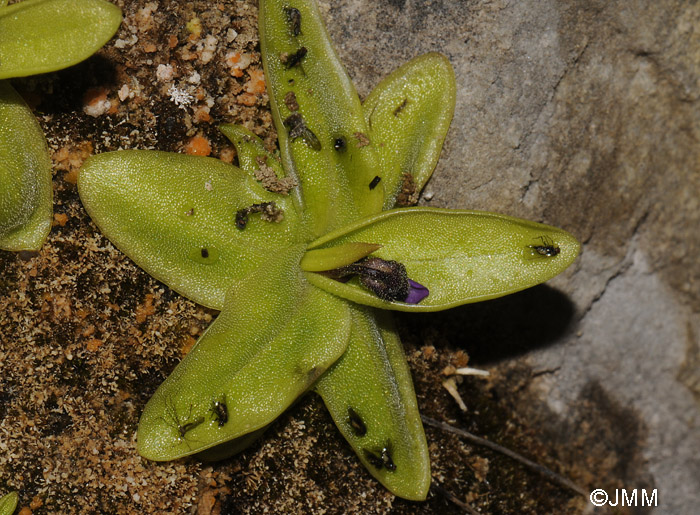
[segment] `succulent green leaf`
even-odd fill
[[[300,0],[261,0],[260,5],[260,36],[264,67],[273,116],[278,133],[283,166],[292,175],[298,178],[302,187],[304,209],[307,214],[311,235],[318,236],[360,216],[367,216],[380,211],[384,200],[383,184],[369,187],[379,168],[374,145],[368,137],[368,131],[359,99],[330,42],[315,2]],[[299,15],[298,21],[289,13],[296,9]],[[291,92],[299,109],[287,97]],[[295,122],[284,123],[290,116],[295,117]],[[306,52],[302,58],[298,52]],[[300,62],[291,65],[298,58]]]
[[[41,128],[28,107],[7,81],[0,81],[0,249],[15,251],[24,250],[37,250],[43,243],[51,228],[52,208],[52,198],[51,163],[46,143]]]
[[[300,264],[301,270],[312,272],[326,271],[352,264],[379,249],[381,245],[359,242],[352,242],[344,245],[312,250],[306,252]]]
[[[264,190],[254,179],[240,169],[215,159],[163,152],[134,150],[101,154],[88,159],[80,171],[78,185],[81,200],[93,220],[115,245],[151,275],[187,297],[201,304],[218,309],[223,308],[225,295],[232,282],[246,276],[276,249],[288,247],[295,241],[298,226],[296,213],[289,197]],[[237,211],[262,202],[274,202],[285,218],[280,222],[266,221],[258,214],[251,214],[243,231],[236,226]]]
[[[364,114],[369,130],[370,139],[376,148],[380,163],[381,177],[385,190],[384,210],[392,208],[401,187],[403,173],[412,174],[416,191],[420,191],[430,177],[438,161],[441,149],[454,113],[456,94],[454,70],[445,56],[435,53],[429,53],[416,58],[403,65],[381,81],[363,103]]]
[[[410,374],[401,343],[389,315],[385,313],[375,313],[366,308],[356,307],[353,311],[351,336],[346,352],[317,382],[315,389],[322,397],[338,428],[351,445],[367,469],[394,494],[410,500],[425,500],[430,484],[430,467],[428,450]],[[382,458],[383,450],[395,467],[380,466],[377,457]]]
[[[121,24],[121,11],[117,6],[104,0],[26,0],[0,9],[0,79],[44,73],[62,69],[78,63],[93,54],[111,38]]]
[[[265,159],[266,165],[273,169],[279,179],[285,177],[285,173],[278,159],[275,155],[267,151],[262,140],[256,135],[241,125],[231,124],[222,124],[219,128],[224,135],[233,143],[236,149],[240,168],[255,177],[255,172],[260,169],[260,164],[258,160]]]
[[[322,373],[340,357],[347,347],[350,329],[350,315],[347,303],[309,285],[303,278],[299,265],[304,249],[302,244],[279,253],[231,288],[224,310],[150,400],[140,420],[138,432],[138,450],[141,455],[152,460],[169,460],[201,451],[265,427],[315,382]],[[226,398],[228,420],[222,425],[211,414],[213,401]]]
[[[16,508],[18,501],[18,496],[17,492],[11,492],[0,498],[0,515],[12,515]]]
[[[488,212],[450,210],[433,208],[407,208],[391,210],[357,222],[320,238],[309,245],[309,249],[329,248],[356,241],[377,243],[383,246],[372,255],[387,260],[395,260],[404,264],[409,278],[428,288],[430,294],[418,304],[384,301],[358,284],[355,280],[343,283],[316,273],[305,272],[309,282],[334,294],[361,304],[404,311],[433,311],[498,297],[539,284],[557,275],[570,265],[579,253],[580,244],[566,231],[546,225]],[[548,256],[540,254],[536,248],[551,245],[559,249],[557,255]]]

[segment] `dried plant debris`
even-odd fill
[[[356,146],[359,148],[366,146],[370,144],[370,141],[367,135],[361,132],[356,132],[352,135],[355,137],[356,141]]]
[[[287,176],[282,178],[278,177],[273,168],[267,165],[267,156],[257,156],[256,161],[259,166],[254,172],[256,180],[260,181],[263,187],[270,192],[277,193],[284,195],[288,195],[291,190],[299,184],[294,177]]]
[[[257,213],[261,214],[261,219],[267,222],[280,223],[284,218],[283,210],[278,207],[274,202],[265,202],[261,203],[253,204],[251,206],[238,210],[235,217],[236,227],[240,230],[244,230],[247,226],[249,219],[249,215]]]
[[[299,104],[297,103],[296,94],[292,91],[290,91],[285,95],[284,100],[285,104],[290,111],[294,112],[299,110]]]
[[[396,203],[399,206],[403,207],[416,205],[418,203],[419,193],[416,189],[414,178],[411,173],[402,173],[402,179],[401,188],[397,196]]]

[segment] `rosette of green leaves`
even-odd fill
[[[299,396],[311,388],[320,394],[340,430],[370,472],[395,494],[408,499],[425,500],[431,480],[428,452],[408,366],[388,310],[432,311],[501,296],[543,282],[567,268],[579,253],[578,241],[561,229],[493,213],[425,208],[393,208],[407,182],[419,192],[433,171],[453,113],[455,98],[454,72],[445,57],[433,53],[416,58],[393,72],[361,103],[330,42],[313,0],[261,0],[259,20],[265,75],[280,146],[279,154],[268,152],[258,137],[240,126],[226,125],[221,128],[238,149],[239,167],[208,158],[149,151],[121,151],[91,157],[80,171],[78,186],[84,206],[100,229],[141,267],[186,297],[222,312],[147,404],[138,427],[138,450],[146,459],[169,460],[198,452],[207,460],[227,456],[247,445]],[[382,296],[354,276],[339,281],[335,273],[368,257],[402,264],[408,277],[430,291],[420,302]],[[272,206],[279,217],[265,219],[261,213]]]
[[[46,143],[40,127],[27,105],[5,79],[55,71],[75,64],[87,58],[104,45],[116,31],[121,21],[121,12],[117,6],[103,0],[28,0],[7,6],[7,0],[0,0],[0,250],[36,250],[41,246],[51,228],[52,202],[51,165]]]

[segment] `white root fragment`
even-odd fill
[[[455,374],[466,376],[466,375],[481,376],[485,377],[490,375],[490,372],[487,370],[479,369],[468,367],[462,367],[464,368],[459,368],[455,370]]]
[[[467,407],[458,391],[456,381],[457,377],[453,376],[443,381],[442,385],[455,400],[458,404],[461,410],[465,412],[467,411]]]

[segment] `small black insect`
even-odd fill
[[[189,411],[187,417],[180,417],[174,402],[173,398],[165,398],[165,416],[162,420],[177,429],[180,439],[184,439],[187,433],[204,422],[204,417],[191,418],[192,414],[192,406],[190,403]]]
[[[295,112],[285,119],[283,123],[288,130],[289,136],[293,140],[300,137],[309,147],[316,151],[320,151],[322,147],[320,142],[316,136],[306,125],[301,114],[297,112]]]
[[[334,140],[334,149],[337,151],[341,152],[345,150],[347,145],[344,137],[339,137]]]
[[[541,240],[542,245],[528,245],[528,247],[532,249],[539,255],[545,257],[553,257],[559,254],[561,250],[559,246],[554,243],[549,237],[545,236],[541,236],[537,238]]]
[[[290,28],[290,33],[295,37],[301,34],[301,14],[299,10],[295,8],[291,7],[285,7],[284,9]]]
[[[283,60],[283,64],[289,69],[300,64],[303,59],[307,54],[308,51],[306,47],[302,47],[292,54],[287,55]]]
[[[201,257],[205,259],[209,257],[209,250],[206,248],[201,248],[200,255],[201,253]]]
[[[393,115],[396,117],[398,117],[398,116],[403,109],[405,108],[408,103],[408,99],[406,98],[404,98],[403,102],[393,111]]]
[[[375,467],[375,468],[380,469],[384,466],[384,463],[381,456],[376,454],[368,449],[364,448],[363,452],[367,461]]]
[[[367,431],[366,425],[358,413],[351,407],[348,407],[348,421],[352,429],[356,436],[360,437],[365,435]]]
[[[217,422],[219,427],[223,427],[227,423],[228,419],[228,413],[225,394],[217,401],[212,402],[211,410],[214,415],[214,417]]]
[[[184,424],[178,426],[178,428],[181,438],[184,438],[186,433],[198,426],[204,422],[204,417],[199,417]]]
[[[396,470],[396,466],[392,459],[391,454],[390,446],[388,446],[383,448],[381,452],[381,459],[384,467],[388,470],[392,472]]]
[[[381,180],[381,177],[379,176],[375,176],[369,185],[369,189],[372,190],[378,185]]]
[[[236,226],[239,230],[243,230],[246,228],[248,221],[248,216],[249,212],[248,208],[244,208],[237,211],[235,219]]]
[[[397,468],[391,456],[390,444],[389,444],[378,452],[371,451],[365,448],[363,450],[365,457],[374,467],[378,469],[384,468],[393,473]]]

